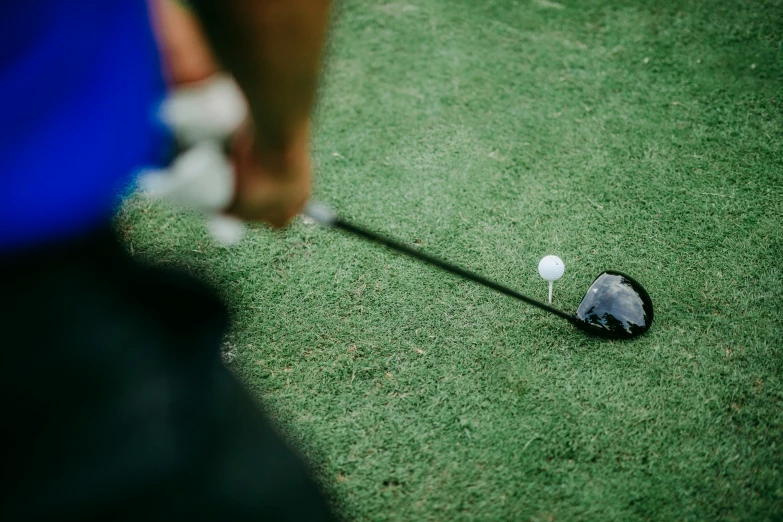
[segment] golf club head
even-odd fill
[[[644,334],[650,327],[654,316],[651,298],[642,285],[632,278],[619,272],[605,271],[598,276],[587,291],[575,314],[574,324],[583,331],[598,336],[619,339],[631,338]]]

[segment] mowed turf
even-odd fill
[[[647,336],[625,343],[588,338],[561,320],[353,238],[299,222],[282,234],[256,227],[238,249],[220,249],[210,243],[199,217],[133,198],[118,220],[131,250],[143,259],[187,267],[211,281],[227,298],[235,319],[224,349],[227,361],[274,417],[287,439],[308,457],[341,514],[355,520],[762,520],[783,518],[783,232],[783,71],[781,53],[783,1],[416,0],[400,3],[347,0],[338,5],[313,138],[318,197],[355,220],[544,300],[548,288],[535,272],[539,258],[553,253],[565,260],[566,274],[555,286],[555,305],[572,312],[594,277],[607,267],[627,272],[646,285],[656,304],[656,322]]]

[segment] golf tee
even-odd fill
[[[552,304],[553,291],[553,281],[549,281],[549,288],[548,303],[551,304]]]

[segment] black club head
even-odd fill
[[[620,339],[636,337],[646,332],[650,327],[653,320],[653,306],[649,295],[642,285],[629,276],[615,271],[607,271],[600,274],[591,285],[580,304],[575,315],[574,323],[579,329],[597,336]]]

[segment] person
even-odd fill
[[[334,515],[303,461],[281,441],[251,397],[220,362],[220,343],[227,324],[225,308],[210,288],[185,273],[141,264],[127,254],[111,224],[118,198],[138,170],[163,158],[170,146],[154,115],[156,106],[174,84],[203,81],[222,67],[233,75],[247,99],[250,117],[236,135],[232,156],[237,176],[237,193],[228,213],[281,228],[299,212],[310,195],[309,129],[330,10],[329,0],[190,0],[196,19],[171,0],[157,0],[149,5],[140,0],[5,0],[0,10],[0,265],[2,269],[0,393],[3,408],[1,520],[331,520]]]

